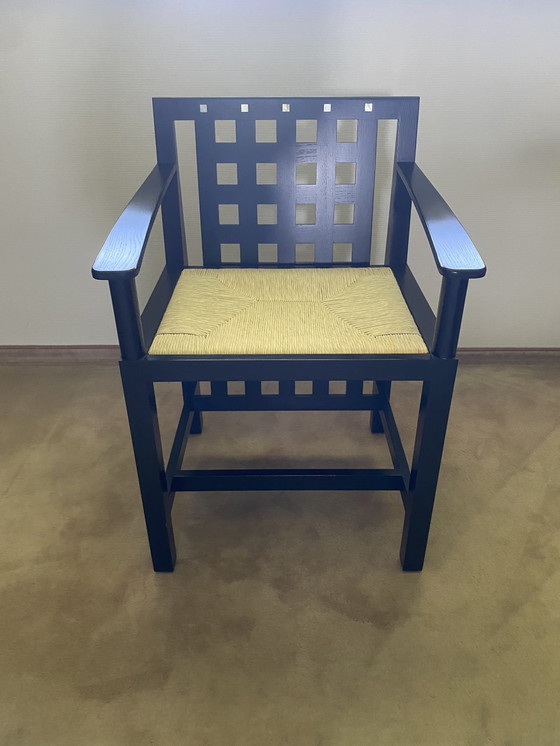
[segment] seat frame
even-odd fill
[[[342,100],[359,106],[372,105],[379,117],[399,120],[390,209],[385,266],[390,266],[429,351],[418,355],[266,355],[158,356],[147,353],[182,270],[187,266],[185,237],[174,130],[175,121],[190,118],[190,112],[215,99],[153,99],[158,162],[117,221],[94,264],[92,275],[109,283],[121,353],[120,368],[154,571],[173,571],[176,558],[171,515],[176,492],[275,490],[393,490],[401,494],[405,515],[400,554],[403,571],[420,571],[423,566],[457,366],[456,353],[468,281],[483,276],[487,270],[466,232],[445,201],[414,162],[419,99],[362,97]],[[370,410],[372,431],[386,436],[393,469],[264,469],[186,470],[181,468],[188,437],[201,432],[203,411],[240,411],[246,410]],[[415,205],[442,279],[438,309],[434,314],[407,264],[411,208]],[[422,390],[412,462],[409,466],[390,404],[391,381],[422,381]],[[155,217],[161,207],[167,264],[141,314],[135,284]],[[167,464],[163,456],[156,405],[154,382],[181,382],[184,402]],[[313,380],[313,393],[305,396],[294,391],[296,380]],[[245,394],[228,396],[227,381],[245,381]],[[260,381],[279,381],[279,394],[262,394]],[[346,394],[329,394],[331,380],[346,380]],[[375,380],[375,394],[363,393],[362,381]],[[259,99],[225,99],[229,107],[248,101],[250,106]],[[201,394],[199,381],[211,381],[212,394]],[[299,99],[265,99],[271,101],[297,106]],[[318,106],[341,99],[308,99]],[[350,266],[364,266],[363,260]]]

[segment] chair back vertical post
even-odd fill
[[[166,262],[167,267],[172,271],[180,271],[187,266],[187,252],[184,223],[183,210],[178,166],[172,180],[162,201],[161,210]],[[153,109],[155,126],[157,159],[159,164],[178,164],[177,144],[174,118],[168,114],[165,108],[156,108],[154,104]]]
[[[386,246],[385,264],[390,267],[396,272],[401,272],[405,269],[407,262],[411,212],[412,201],[399,177],[395,166],[393,170],[393,178]],[[396,162],[415,162],[419,107],[419,99],[407,99],[406,103],[398,120],[397,139],[395,157]]]

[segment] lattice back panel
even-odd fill
[[[378,119],[396,119],[398,123],[396,157],[400,160],[414,160],[418,107],[417,98],[372,98],[292,99],[153,99],[159,162],[170,162],[176,159],[174,121],[191,118],[195,123],[200,213],[204,265],[208,267],[313,264],[369,264],[370,258]]]

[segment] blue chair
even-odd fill
[[[158,162],[116,223],[94,264],[92,276],[109,282],[122,359],[120,367],[154,570],[172,571],[176,562],[171,513],[176,491],[257,490],[395,490],[401,494],[405,515],[400,556],[403,570],[420,571],[423,565],[457,365],[456,351],[468,281],[485,275],[485,266],[461,224],[415,162],[419,99],[413,97],[295,98],[224,99],[156,98],[153,102]],[[274,469],[186,470],[181,468],[188,435],[201,432],[203,410],[369,410],[372,431],[385,434],[393,465],[390,469]],[[194,121],[203,265],[188,267],[174,123],[183,120]],[[372,213],[378,124],[387,119],[398,121],[385,265],[371,266]],[[434,315],[406,262],[412,203],[417,210],[442,279],[438,309]],[[413,459],[409,467],[391,408],[390,389],[392,380],[423,382]],[[156,214],[161,207],[166,263],[142,314],[139,309],[135,283]],[[167,465],[163,460],[153,382],[181,382],[184,402]],[[345,393],[331,394],[328,381],[346,381]],[[295,381],[313,381],[311,394],[297,393]],[[231,396],[228,382],[244,382],[244,394]],[[278,382],[277,393],[263,392],[262,382]],[[364,391],[363,381],[375,381],[373,393]],[[210,392],[200,390],[201,381],[210,382]]]

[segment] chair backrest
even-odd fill
[[[326,265],[342,262],[356,266],[370,263],[377,141],[379,120],[397,120],[396,161],[414,161],[417,129],[419,99],[414,97],[358,97],[354,98],[157,98],[153,101],[158,163],[174,163],[177,158],[175,121],[186,120],[194,121],[203,260],[206,267],[313,264]]]

